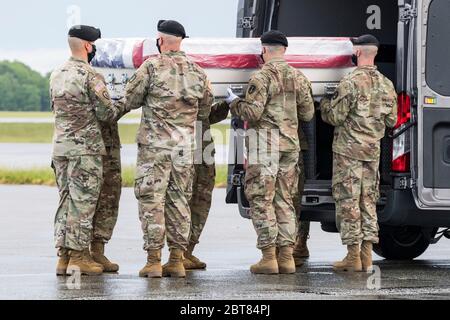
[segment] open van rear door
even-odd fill
[[[417,108],[418,138],[416,159],[417,163],[417,179],[416,186],[417,190],[418,206],[423,209],[450,209],[450,61],[449,57],[450,47],[450,0],[424,0],[418,1],[417,14],[417,82],[418,93]]]

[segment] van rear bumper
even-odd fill
[[[410,189],[402,190],[390,189],[387,193],[387,199],[385,208],[378,212],[379,223],[382,224],[396,226],[410,226],[433,227],[450,227],[450,211],[434,210],[420,210],[416,205],[412,191]]]
[[[432,227],[450,227],[450,211],[434,210],[421,210],[417,207],[411,189],[404,190],[388,188],[384,190],[385,200],[384,204],[377,207],[379,224],[394,226],[409,226]],[[335,208],[334,204],[322,204],[315,206],[303,206],[301,217],[302,221],[320,222],[326,225],[335,225],[336,220],[335,215]],[[249,219],[249,204],[244,198],[242,189],[238,187],[237,197],[240,213],[242,217]]]
[[[432,227],[450,227],[450,212],[438,210],[433,211],[425,210],[421,210],[417,207],[411,190],[404,190],[390,189],[385,192],[386,198],[386,205],[377,207],[379,224],[395,226],[409,226]],[[306,207],[304,205],[302,212],[302,220],[330,224],[335,223],[335,209],[334,205],[326,205],[328,206]]]

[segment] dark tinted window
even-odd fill
[[[323,0],[279,0],[278,18],[277,25],[279,29],[289,34],[289,36],[328,36],[332,37],[341,36],[345,37],[356,36],[366,33],[371,33],[377,37],[383,44],[395,44],[397,40],[396,33],[398,18],[398,8],[396,0],[341,0],[337,1]]]
[[[292,37],[296,36],[309,37],[352,37],[369,33],[375,35],[382,43],[377,59],[377,63],[381,71],[393,81],[395,72],[398,14],[398,0],[392,0],[277,0],[277,5],[272,27],[280,30]]]
[[[426,67],[426,80],[429,87],[440,95],[450,96],[450,21],[450,0],[433,0],[429,8],[427,42]]]

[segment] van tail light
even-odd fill
[[[409,172],[410,170],[410,133],[411,132],[407,131],[398,137],[393,140],[392,157],[392,171],[400,173]],[[410,96],[405,93],[400,93],[398,97],[398,121],[394,129],[396,130],[407,124],[411,118],[411,100]]]
[[[410,153],[406,153],[408,154],[403,154],[403,155],[397,158],[392,161],[392,171],[400,173],[409,172],[410,168]]]

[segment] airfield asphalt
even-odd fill
[[[345,248],[340,244],[338,235],[324,233],[318,224],[313,224],[310,243],[311,260],[294,275],[258,276],[250,274],[249,266],[260,259],[260,255],[255,246],[256,237],[251,222],[240,217],[235,205],[224,205],[225,190],[217,190],[214,194],[214,202],[210,217],[196,254],[209,265],[206,271],[189,272],[186,279],[140,279],[137,274],[145,263],[146,257],[142,247],[142,235],[138,219],[137,206],[132,189],[124,189],[121,205],[120,216],[113,239],[107,247],[107,255],[121,266],[120,274],[95,277],[82,277],[78,287],[71,285],[67,278],[57,278],[54,274],[56,259],[52,236],[52,223],[58,199],[56,188],[20,186],[0,186],[0,299],[204,299],[401,299],[450,299],[450,243],[445,240],[430,247],[428,251],[416,261],[388,262],[376,256],[376,263],[380,269],[374,274],[337,274],[332,271],[332,262],[343,257]],[[168,251],[164,251],[163,261],[167,259]]]

